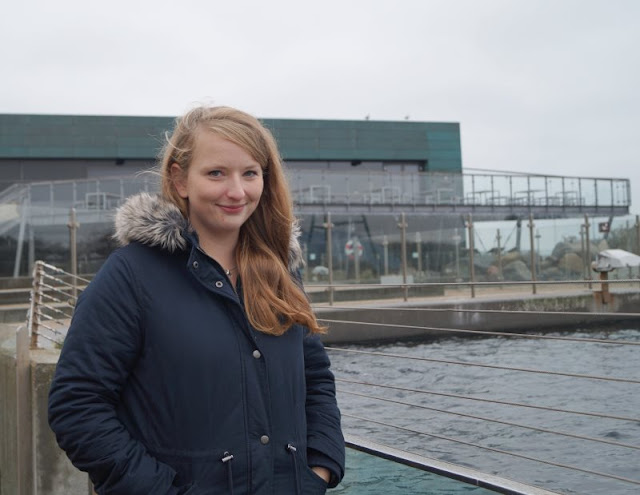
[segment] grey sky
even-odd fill
[[[400,120],[453,121],[461,123],[464,167],[586,176],[631,178],[633,198],[632,212],[640,214],[640,145],[638,119],[640,115],[640,2],[635,0],[355,0],[308,2],[300,0],[247,1],[187,0],[183,2],[158,0],[113,0],[109,2],[24,0],[5,4],[0,22],[0,54],[3,74],[0,83],[0,113],[116,114],[121,115],[177,115],[197,101],[233,105],[262,117],[303,118]]]

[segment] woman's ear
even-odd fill
[[[170,168],[171,178],[173,184],[179,196],[184,199],[188,198],[186,183],[186,174],[177,163],[173,163]]]

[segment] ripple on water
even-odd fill
[[[355,397],[345,393],[338,393],[346,431],[397,447],[564,493],[623,495],[638,493],[637,486],[553,467],[519,458],[486,451],[427,435],[418,435],[349,418],[349,413],[443,437],[474,443],[531,457],[603,472],[634,479],[638,478],[638,451],[427,410]],[[640,393],[629,393],[636,385],[566,377],[415,361],[409,366],[397,359],[360,355],[356,359],[347,353],[333,352],[331,356],[335,376],[349,378],[358,374],[370,382],[549,407],[616,415],[636,418],[640,416]],[[640,379],[640,346],[633,346],[499,337],[484,339],[451,339],[424,344],[376,346],[374,351],[445,360],[473,362],[504,366],[550,370],[559,372]],[[402,395],[379,388],[359,387],[358,392],[397,399],[451,412],[458,412],[636,445],[640,445],[640,422],[621,421],[517,407],[503,406],[407,392]],[[614,331],[565,333],[556,335],[640,342],[640,329]],[[338,384],[339,389],[356,391],[352,385]],[[358,346],[362,351],[370,348]]]

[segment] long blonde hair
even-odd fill
[[[321,333],[326,330],[318,324],[305,294],[293,278],[290,269],[290,241],[294,221],[292,202],[281,159],[273,136],[256,118],[244,112],[228,107],[201,107],[194,108],[176,121],[173,133],[167,139],[160,157],[163,197],[177,206],[184,216],[188,218],[188,201],[179,195],[172,180],[171,167],[175,162],[186,175],[192,160],[197,132],[204,130],[213,132],[241,147],[263,167],[264,189],[257,208],[241,228],[236,253],[238,272],[242,281],[245,307],[251,325],[260,332],[280,336],[294,323],[302,324],[314,333]]]

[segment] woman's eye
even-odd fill
[[[251,177],[259,176],[259,172],[256,170],[250,170],[245,172],[245,175]]]
[[[208,172],[208,175],[213,177],[217,177],[221,176],[221,171],[217,170],[213,170]]]

